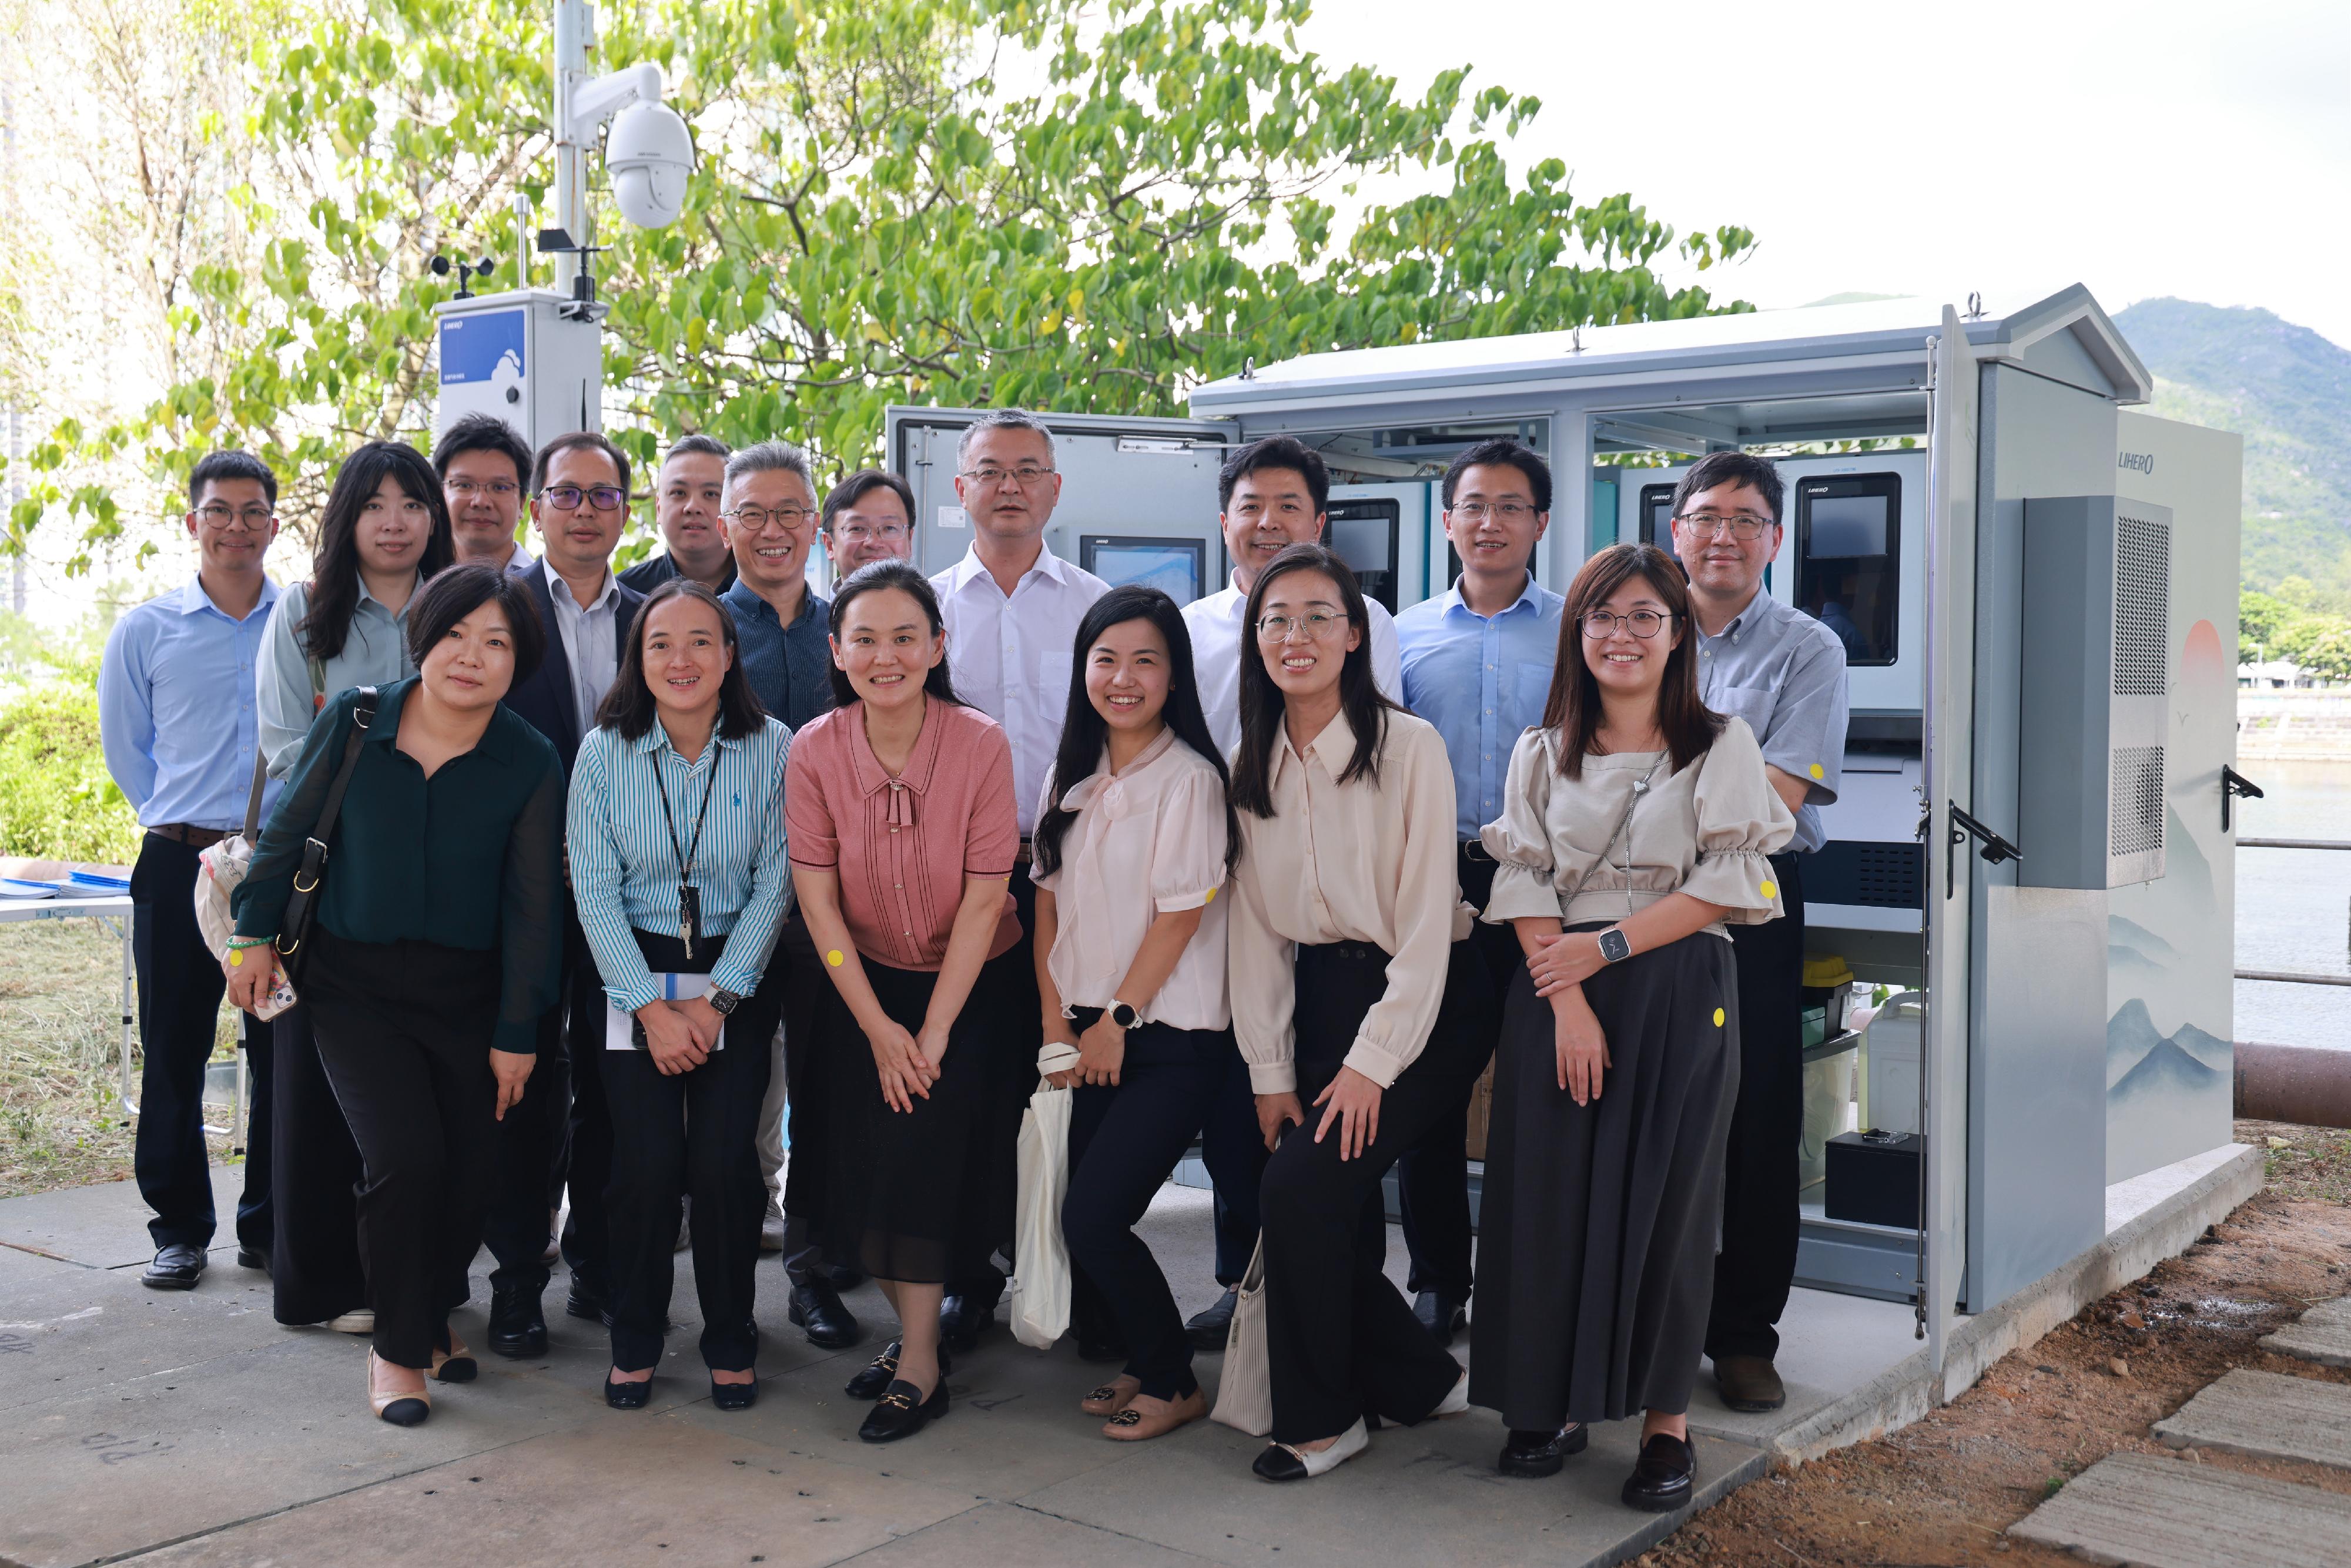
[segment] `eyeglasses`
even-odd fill
[[[744,507],[720,514],[738,526],[755,533],[762,531],[771,520],[788,529],[798,530],[818,516],[814,509],[794,506],[788,506],[772,509],[755,507]]]
[[[257,502],[235,510],[223,503],[213,502],[197,508],[195,515],[205,527],[215,528],[226,528],[232,520],[241,521],[247,529],[258,530],[266,527],[275,517],[274,508]]]
[[[1581,625],[1584,635],[1593,640],[1604,640],[1613,635],[1621,623],[1635,636],[1645,640],[1654,638],[1672,617],[1666,613],[1644,610],[1620,615],[1603,610],[1590,612],[1582,618]]]
[[[1033,488],[1056,473],[1055,469],[1030,465],[1025,465],[1013,470],[986,465],[975,470],[962,472],[958,476],[970,481],[983,488],[998,488],[1008,481],[1017,483],[1023,489]]]
[[[584,498],[596,510],[613,510],[621,508],[626,501],[626,493],[618,486],[596,486],[584,488],[577,486],[552,486],[539,491],[539,498],[557,510],[568,512],[578,509]]]
[[[462,501],[470,501],[478,494],[486,494],[496,499],[503,500],[517,494],[520,486],[513,481],[494,481],[479,484],[468,479],[452,479],[444,482],[444,494]]]
[[[1256,622],[1256,632],[1260,640],[1278,643],[1289,640],[1294,632],[1302,632],[1309,640],[1322,640],[1332,635],[1348,622],[1346,616],[1314,612],[1301,617],[1267,615]]]
[[[1776,519],[1751,513],[1739,513],[1727,516],[1708,512],[1681,515],[1673,520],[1687,527],[1695,538],[1703,540],[1718,538],[1727,528],[1733,538],[1742,543],[1751,542],[1760,537],[1766,528],[1774,526]]]
[[[911,529],[905,525],[892,522],[872,527],[862,523],[852,523],[838,528],[834,530],[836,538],[842,542],[854,545],[875,541],[893,545],[908,538]]]
[[[1535,507],[1514,501],[1507,501],[1491,505],[1477,502],[1464,502],[1451,508],[1452,517],[1474,527],[1485,521],[1489,516],[1507,526],[1521,523],[1536,515]]]

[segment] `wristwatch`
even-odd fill
[[[1629,941],[1620,927],[1611,927],[1597,933],[1598,949],[1604,960],[1611,964],[1625,960],[1632,955]]]
[[[705,998],[713,1011],[724,1017],[731,1014],[744,998],[741,995],[724,988],[713,987],[705,993]]]
[[[1122,1029],[1130,1031],[1138,1027],[1141,1021],[1138,1010],[1131,1005],[1123,1001],[1114,1000],[1107,1011],[1112,1021]]]

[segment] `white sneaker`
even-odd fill
[[[375,1315],[372,1310],[362,1308],[338,1316],[327,1321],[324,1326],[335,1332],[357,1335],[371,1335],[375,1325]]]
[[[1431,1412],[1431,1417],[1440,1417],[1465,1413],[1469,1407],[1468,1394],[1468,1375],[1465,1371],[1457,1382],[1439,1403]]]

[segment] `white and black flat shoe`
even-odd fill
[[[1314,1478],[1327,1473],[1368,1448],[1368,1429],[1361,1416],[1328,1448],[1318,1450],[1305,1450],[1280,1443],[1270,1444],[1253,1462],[1253,1472],[1268,1481],[1288,1481]]]

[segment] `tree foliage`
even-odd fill
[[[2351,618],[2330,612],[2318,602],[2319,593],[2305,578],[2284,578],[2274,595],[2248,588],[2240,591],[2240,662],[2283,659],[2326,681],[2351,682]]]
[[[607,328],[607,425],[643,455],[677,431],[802,441],[835,469],[874,460],[886,405],[1015,403],[1091,412],[1176,413],[1193,384],[1301,352],[1690,315],[1722,307],[1701,287],[1668,285],[1660,269],[1708,269],[1752,246],[1737,226],[1682,237],[1625,194],[1581,202],[1556,156],[1510,166],[1541,104],[1447,69],[1416,98],[1371,69],[1339,69],[1296,46],[1301,0],[618,0],[601,13],[602,68],[654,59],[695,131],[699,162],[681,221],[654,233],[599,220]],[[543,199],[550,173],[549,8],[544,0],[291,0],[253,50],[235,203],[254,235],[243,256],[196,269],[173,329],[206,344],[153,407],[101,431],[62,425],[34,451],[32,492],[9,520],[14,543],[48,515],[71,514],[92,539],[119,528],[104,487],[74,479],[96,454],[132,452],[165,478],[209,446],[247,444],[287,476],[289,521],[303,528],[340,455],[360,439],[430,428],[432,307],[451,291],[425,265],[436,248],[500,256],[492,287],[514,285],[511,193]],[[1359,183],[1402,173],[1420,193],[1371,205]]]

